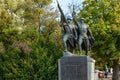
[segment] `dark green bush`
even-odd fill
[[[32,41],[30,47],[32,48],[32,52],[29,54],[24,53],[24,52],[17,48],[15,52],[15,48],[14,50],[13,48],[14,51],[7,51],[10,53],[0,53],[0,80],[58,80],[58,76],[57,72],[58,74],[57,65],[58,64],[57,61],[58,59],[61,55],[61,51],[58,51],[58,46],[57,48],[54,42],[52,42],[49,38],[49,40],[46,38],[42,36],[41,35],[39,41],[33,41],[33,44]]]

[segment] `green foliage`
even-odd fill
[[[105,65],[103,64],[110,64],[110,60],[118,59],[120,56],[120,50],[119,46],[120,38],[119,39],[120,33],[120,25],[119,27],[120,23],[119,24],[120,20],[120,11],[119,6],[120,8],[120,4],[119,0],[108,0],[110,1],[104,0],[98,0],[90,1],[92,0],[87,0],[83,2],[83,10],[81,10],[80,15],[80,17],[85,17],[86,19],[86,21],[90,26],[92,30],[93,34],[95,38],[95,44],[93,48],[92,49],[94,53],[94,57],[97,61],[99,65],[103,66]],[[101,64],[102,62],[102,65]]]
[[[57,43],[58,39],[60,39],[60,34],[58,35],[56,34],[61,32],[57,29],[58,25],[57,21],[55,19],[55,13],[53,12],[47,12],[50,11],[46,9],[48,4],[50,4],[51,0],[14,0],[16,1],[8,0],[1,0],[0,3],[1,7],[0,14],[0,72],[1,70],[0,76],[0,80],[57,80],[58,73],[57,66],[58,62],[57,64],[58,59],[61,55],[62,52],[61,51],[60,47]],[[39,34],[37,29],[37,27],[45,24],[46,28],[44,32],[45,33]]]
[[[40,37],[38,41],[35,40],[37,39],[33,39],[32,43],[30,45],[32,49],[32,52],[28,54],[23,51],[21,51],[19,47],[16,47],[16,49],[15,53],[11,52],[11,51],[7,54],[1,53],[0,56],[0,65],[1,63],[0,69],[1,73],[0,74],[1,77],[0,78],[1,80],[5,79],[8,80],[6,79],[23,80],[31,80],[29,79],[36,80],[49,80],[53,79],[55,80],[59,79],[57,77],[58,73],[57,75],[57,60],[61,55],[60,56],[61,51],[58,52],[57,50],[59,50],[58,47],[56,47],[54,42],[53,42],[49,39],[42,35],[40,35]]]

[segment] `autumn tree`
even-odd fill
[[[94,53],[93,55],[95,59],[103,65],[107,64],[108,65],[112,65],[113,69],[113,80],[119,80],[118,75],[119,69],[119,65],[120,49],[120,25],[119,27],[120,23],[120,11],[119,6],[120,8],[120,4],[119,0],[97,0],[91,1],[92,0],[87,0],[83,2],[83,8],[78,16],[83,17],[87,20],[86,21],[90,26],[92,30],[93,34],[95,38],[95,43],[94,48],[92,48]]]

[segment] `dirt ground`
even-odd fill
[[[112,78],[103,78],[100,80],[112,80]]]

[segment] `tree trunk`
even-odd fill
[[[112,80],[119,80],[119,59],[115,60],[113,62],[113,75]]]

